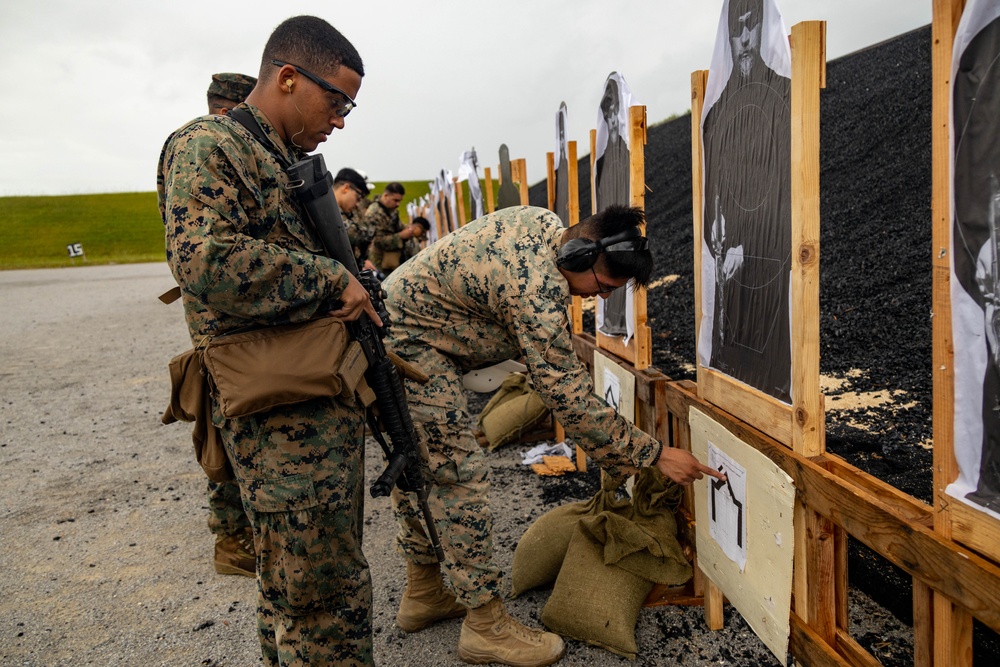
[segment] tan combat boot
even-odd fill
[[[256,554],[252,531],[248,528],[242,532],[226,536],[220,536],[216,538],[214,558],[214,569],[221,574],[233,574],[256,578]]]
[[[528,628],[509,615],[502,601],[495,598],[488,603],[475,609],[470,609],[461,629],[458,651],[459,658],[466,663],[479,664],[495,663],[517,667],[541,667],[555,663],[562,658],[565,648],[562,638],[555,634]]]
[[[463,617],[468,609],[457,601],[455,596],[444,588],[439,564],[418,564],[407,561],[407,584],[396,619],[399,627],[406,632],[411,633],[417,632],[428,627],[434,623],[442,620]]]

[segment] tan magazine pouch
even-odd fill
[[[336,318],[325,317],[308,322],[270,327],[215,337],[204,347],[204,364],[222,414],[227,418],[241,417],[281,406],[321,397],[348,396],[353,393],[363,372],[364,355],[351,354],[345,377],[340,374],[342,361],[350,341],[344,323]]]
[[[402,254],[402,251],[384,251],[381,261],[381,268],[384,272],[394,270],[400,266]]]
[[[213,395],[226,418],[241,417],[275,407],[320,397],[340,396],[350,399],[356,392],[363,404],[368,405],[375,399],[363,378],[368,365],[360,344],[349,341],[344,323],[331,317],[300,324],[278,326],[215,338],[202,348],[188,350],[170,360],[171,400],[161,419],[164,424],[180,421],[195,422],[192,434],[196,457],[209,479],[220,483],[234,478],[221,438],[211,419]]]

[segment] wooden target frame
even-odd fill
[[[703,366],[696,355],[698,395],[802,454],[809,456],[820,455],[825,449],[825,414],[819,379],[819,90],[825,87],[825,22],[811,21],[794,25],[790,39],[792,54],[791,100],[791,248],[792,266],[789,296],[791,303],[791,341],[792,359],[791,384],[792,404],[787,404],[716,370]],[[704,225],[704,157],[701,122],[708,77],[707,69],[692,73],[692,182],[696,339],[702,323],[702,250]]]
[[[634,334],[626,346],[621,337],[607,336],[598,331],[595,317],[595,338],[597,347],[630,362],[638,371],[651,367],[652,357],[651,330],[648,325],[646,292],[645,288],[639,288],[633,293],[634,317],[633,323]],[[645,209],[644,151],[647,140],[646,125],[646,107],[641,105],[629,107],[629,169],[630,173],[629,186],[629,202],[631,206]],[[595,170],[596,156],[596,130],[590,130],[591,154],[591,211],[597,212]],[[645,235],[645,225],[641,225],[640,230]],[[574,156],[571,152],[571,163],[575,163]]]

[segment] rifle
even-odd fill
[[[428,536],[439,562],[443,560],[443,553],[427,500],[430,490],[421,470],[417,446],[417,436],[408,407],[401,378],[387,354],[382,340],[391,323],[384,304],[385,293],[373,271],[359,271],[339,208],[332,191],[333,177],[326,168],[323,156],[315,153],[289,166],[286,170],[292,180],[288,188],[296,193],[329,257],[343,264],[365,287],[384,326],[379,329],[364,311],[356,322],[346,322],[348,332],[361,346],[368,362],[365,378],[375,394],[380,417],[391,442],[391,447],[386,441],[373,414],[369,412],[367,418],[372,430],[386,457],[386,467],[369,489],[372,497],[387,497],[395,484],[403,491],[415,492]]]

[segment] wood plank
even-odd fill
[[[850,627],[849,620],[849,593],[848,570],[848,556],[849,536],[842,528],[834,524],[833,530],[834,544],[834,559],[833,568],[836,599],[836,628],[848,631]]]
[[[485,189],[485,207],[486,213],[493,213],[495,210],[493,184],[490,167],[484,167]]]
[[[912,589],[913,597],[914,667],[933,667],[933,598],[931,589],[917,579],[913,579]]]
[[[792,439],[792,407],[712,368],[700,368],[698,388],[704,399],[725,409],[755,428],[768,434],[786,446],[790,446]]]
[[[555,157],[553,152],[546,152],[546,173],[547,195],[547,208],[551,211],[555,211],[556,188],[555,176],[556,178],[555,167]]]
[[[824,79],[826,23],[822,21],[809,21],[793,25],[791,37],[792,69],[790,111],[791,115],[791,224],[792,228],[791,327],[793,419],[791,423],[791,445],[795,451],[806,456],[815,456],[823,452],[825,418],[821,410],[819,378],[819,319],[820,195],[819,181],[820,111],[819,91]]]
[[[647,141],[646,114],[646,107],[641,105],[630,107],[628,111],[629,133],[629,150],[630,154],[629,177],[630,205],[636,207],[644,209],[645,205],[645,165],[644,154]],[[645,235],[645,224],[640,228]]]
[[[933,0],[932,43],[932,269],[932,346],[934,488],[937,530],[945,537],[951,537],[949,506],[953,504],[944,489],[958,477],[958,468],[954,453],[954,378],[953,361],[954,351],[951,327],[950,276],[951,231],[950,136],[949,128],[950,110],[951,65],[954,38],[965,0]]]
[[[951,503],[948,508],[951,515],[951,527],[953,539],[975,550],[991,560],[1000,561],[1000,522],[978,510],[954,499],[950,499]]]
[[[636,354],[636,341],[634,337],[626,346],[621,337],[612,337],[595,330],[595,339],[599,348],[629,362],[634,365],[634,361]],[[595,319],[595,328],[596,326],[596,317]]]
[[[932,37],[932,280],[932,349],[933,415],[933,480],[935,509],[934,521],[936,533],[946,540],[953,537],[953,508],[960,504],[947,496],[946,487],[959,476],[954,450],[954,343],[951,330],[950,273],[951,234],[950,131],[950,99],[952,55],[955,33],[965,4],[965,0],[933,0]],[[971,665],[971,620],[936,589],[932,594],[933,623],[932,658],[934,665]],[[962,654],[970,654],[967,663],[961,661]],[[969,633],[963,632],[966,622],[970,626]]]
[[[806,510],[807,574],[809,602],[809,625],[828,644],[834,645],[836,640],[836,604],[837,600],[836,587],[835,552],[834,529],[831,521],[811,510]]]
[[[691,127],[692,179],[693,249],[694,299],[695,307],[696,377],[700,393],[704,385],[704,367],[698,362],[697,343],[702,322],[702,269],[704,192],[703,149],[701,127],[701,121],[704,105],[704,98],[708,75],[708,70],[699,70],[691,73],[691,96],[692,102]]]
[[[972,616],[941,593],[936,592],[932,595],[933,605],[934,638],[933,643],[933,665],[951,667],[973,667],[972,644]]]
[[[641,105],[629,107],[630,157],[630,205],[644,209],[646,185],[644,173],[645,167],[645,145],[647,141],[647,126],[646,107]],[[648,325],[647,292],[645,288],[638,288],[632,294],[635,319],[633,323],[635,348],[632,362],[639,371],[652,365],[652,353],[651,330]],[[646,235],[646,223],[639,228]]]
[[[917,499],[857,468],[835,454],[826,453],[822,456],[813,458],[813,460],[838,477],[864,490],[877,498],[896,511],[898,515],[907,520],[919,523],[928,528],[933,528],[933,508]]]
[[[808,570],[809,548],[807,537],[808,531],[807,527],[810,510],[805,506],[801,497],[797,494],[794,508],[793,523],[794,535],[792,611],[803,619],[807,619],[811,616],[810,607],[811,598],[808,588]]]
[[[690,426],[687,416],[682,419],[678,419],[675,424],[673,446],[691,452],[691,443]],[[682,506],[690,513],[692,517],[695,517],[695,493],[693,484],[683,486]]]
[[[790,450],[774,440],[703,400],[679,383],[668,383],[666,401],[668,405],[677,400],[688,408],[696,406],[738,437],[766,455],[794,479],[798,496],[807,506],[844,528],[850,535],[965,609],[994,631],[1000,631],[1000,566],[916,523],[906,521],[880,500],[840,479],[813,461]],[[939,617],[935,612],[935,625]]]
[[[850,664],[856,667],[882,667],[882,663],[872,655],[845,631],[838,631],[834,644],[838,653]]]
[[[576,141],[568,141],[567,147],[569,202],[568,210],[569,214],[568,226],[578,225],[580,212],[579,203],[579,191],[577,145]],[[582,315],[582,298],[574,295],[571,299],[571,317],[572,333],[578,334],[583,332]]]
[[[529,188],[526,164],[526,159],[520,158],[516,160],[512,160],[512,168],[516,163],[517,169],[517,177],[511,179],[518,184],[520,196],[520,201],[522,206],[526,206],[530,204],[529,197]]]
[[[448,232],[445,222],[445,218],[441,214],[440,203],[441,193],[439,192],[437,196],[433,198],[429,205],[433,207],[435,219],[435,227],[436,227],[439,239],[444,237]]]
[[[795,613],[791,613],[790,618],[790,626],[789,649],[796,659],[796,664],[802,664],[811,667],[851,667],[853,666],[842,657],[814,631]]]
[[[724,626],[724,597],[722,591],[709,577],[706,572],[702,569],[705,593],[704,595],[705,617],[707,627],[712,630],[721,630]]]
[[[457,203],[457,211],[458,219],[457,223],[458,227],[464,226],[467,222],[466,211],[464,196],[464,190],[462,182],[457,177],[453,177],[453,181]]]

